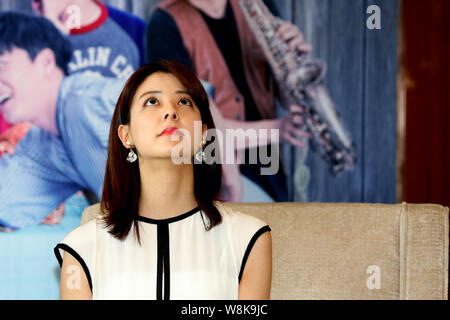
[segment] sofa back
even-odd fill
[[[271,299],[448,299],[449,225],[448,208],[439,205],[402,203],[392,205],[376,204],[334,203],[223,203],[226,207],[260,218],[272,228],[273,264]],[[99,205],[97,204],[86,209],[83,215],[82,224],[99,213]]]

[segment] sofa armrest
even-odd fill
[[[401,212],[400,249],[400,299],[448,299],[449,229],[449,209],[440,205],[420,204],[411,204],[403,203]]]

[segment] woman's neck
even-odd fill
[[[216,19],[220,19],[224,17],[226,5],[228,0],[189,0],[192,6],[204,12],[204,13],[212,18]]]
[[[183,164],[179,165],[174,165],[170,159],[163,159],[144,162],[140,162],[141,192],[139,202],[139,215],[154,219],[165,219],[175,217],[192,209],[198,205],[194,195],[194,177],[192,164],[190,165]]]

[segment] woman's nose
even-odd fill
[[[171,110],[171,111],[166,112],[164,116],[165,121],[166,120],[169,119],[178,120],[178,115],[176,111],[175,110]]]

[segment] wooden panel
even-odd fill
[[[406,98],[406,138],[405,161],[404,188],[405,201],[412,202],[428,202],[450,205],[449,178],[449,165],[450,157],[448,149],[450,135],[448,110],[449,104],[449,64],[450,52],[449,43],[450,25],[446,20],[450,7],[449,2],[445,0],[439,0],[428,2],[413,0],[403,5],[403,23],[405,51],[403,63],[406,71],[408,84]],[[416,21],[428,21],[421,24]]]
[[[396,144],[396,88],[397,60],[397,26],[398,5],[397,1],[387,0],[367,0],[367,6],[374,4],[379,6],[381,10],[381,30],[372,30],[366,29],[365,70],[365,101],[363,133],[364,137],[364,185],[364,202],[376,202],[393,203],[397,200],[395,196],[396,176],[395,160]]]
[[[344,123],[350,132],[356,145],[358,160],[355,170],[333,177],[328,171],[326,164],[309,149],[307,163],[310,169],[311,179],[308,188],[308,201],[382,202],[387,203],[395,202],[395,169],[396,83],[397,51],[396,47],[397,13],[397,1],[376,1],[356,0],[339,1],[321,0],[304,0],[295,2],[295,21],[304,34],[307,42],[313,46],[312,56],[324,59],[328,65],[328,73],[325,80],[331,96]],[[382,31],[369,35],[366,26],[366,9],[369,4],[378,4],[382,12]]]
[[[304,35],[306,42],[313,46],[313,50],[311,56],[318,58],[325,59],[328,48],[328,23],[329,1],[325,0],[318,1],[312,0],[295,1],[294,16],[294,21]],[[297,148],[295,156],[296,165],[291,172],[295,182],[294,188],[298,189],[299,185],[303,186],[308,183],[305,191],[306,195],[297,191],[294,195],[294,201],[320,201],[316,194],[322,194],[327,187],[327,178],[329,174],[324,163],[317,162],[311,163],[312,152],[309,148],[299,149]],[[306,159],[305,164],[309,170],[309,175],[299,171],[303,169],[302,159]]]
[[[291,173],[296,162],[295,154],[295,149],[289,145],[284,145],[284,148],[280,148],[280,150],[283,154],[280,160],[280,166],[283,165],[284,171],[286,175],[286,179],[288,195],[288,200],[293,202],[294,198],[293,177]],[[296,1],[290,0],[283,0],[275,1],[271,0],[279,14],[282,19],[293,22],[294,15],[293,14],[293,6]],[[278,118],[283,116],[287,113],[281,106],[277,100],[276,103]]]
[[[363,40],[365,21],[362,14],[363,6],[363,0],[332,1],[326,0],[315,1],[311,0],[296,1],[296,22],[304,33],[307,42],[313,46],[312,55],[326,61],[328,65],[328,71],[325,81],[331,96],[342,119],[356,144],[358,157],[361,151],[362,137],[361,130],[363,102],[362,95],[363,73]],[[363,163],[359,160],[356,165],[354,171],[343,173],[337,177],[332,176],[329,172],[327,164],[315,153],[310,149],[308,153],[307,163],[310,169],[311,177],[308,192],[308,201],[332,202],[336,201],[357,202],[362,201],[362,167]]]
[[[443,71],[445,75],[443,78],[443,83],[447,84],[447,88],[444,90],[445,94],[443,99],[445,107],[445,113],[443,116],[443,120],[447,129],[444,135],[445,139],[445,145],[442,145],[441,148],[447,150],[445,153],[445,162],[441,178],[444,184],[443,187],[445,191],[444,197],[441,202],[443,204],[446,206],[450,206],[450,171],[449,167],[450,159],[449,149],[450,143],[450,129],[448,124],[450,123],[450,114],[449,109],[450,105],[450,90],[447,89],[450,83],[450,25],[447,21],[447,23],[444,27],[444,34],[442,43],[445,44],[444,48],[445,54],[445,60],[440,62],[444,64]],[[445,5],[443,12],[450,13],[450,3],[446,0]],[[449,274],[450,276],[450,269]]]
[[[272,0],[273,5],[274,4],[278,11],[282,19],[285,20],[293,22],[294,17],[293,12],[293,7],[295,4],[295,0],[280,0],[276,1]]]

